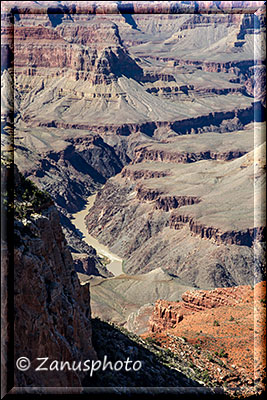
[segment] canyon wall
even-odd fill
[[[92,344],[92,336],[89,285],[80,286],[73,264],[73,261],[60,225],[59,216],[53,203],[48,204],[40,191],[22,178],[15,165],[14,170],[15,207],[14,236],[14,259],[9,259],[11,269],[4,271],[4,277],[9,280],[13,275],[14,297],[8,308],[13,306],[14,324],[14,341],[10,346],[14,346],[14,360],[23,357],[28,357],[32,364],[31,368],[26,371],[19,371],[15,365],[14,386],[23,387],[34,387],[82,386],[83,372],[79,371],[45,371],[41,373],[34,370],[39,364],[38,357],[49,357],[49,359],[76,362],[88,359],[98,359]],[[2,168],[3,178],[5,185],[11,166]],[[12,335],[6,339],[12,340]]]

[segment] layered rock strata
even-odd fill
[[[129,165],[116,177],[111,179],[98,194],[94,205],[86,219],[89,231],[110,247],[125,260],[124,267],[126,272],[135,273],[145,272],[161,266],[167,271],[179,276],[194,285],[230,286],[260,279],[264,271],[264,260],[255,263],[254,253],[256,246],[264,247],[265,230],[261,208],[255,208],[259,218],[255,227],[254,213],[255,209],[254,195],[261,196],[264,183],[263,179],[265,161],[262,146],[256,150],[231,161],[198,161],[194,163],[144,162]],[[233,197],[233,182],[238,182],[238,189]],[[258,164],[254,170],[254,162]],[[244,214],[243,207],[248,211]],[[238,274],[242,270],[242,276]]]

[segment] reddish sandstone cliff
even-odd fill
[[[209,382],[213,381],[217,385],[225,385],[229,388],[239,388],[244,397],[261,392],[265,388],[264,380],[266,376],[266,356],[265,349],[266,331],[265,327],[266,321],[266,282],[260,282],[253,287],[247,286],[241,286],[225,288],[220,288],[213,290],[198,290],[185,292],[182,296],[182,302],[171,302],[159,300],[155,304],[153,313],[150,319],[150,329],[148,334],[143,335],[143,337],[150,337],[157,341],[158,345],[168,349],[189,362],[192,368],[200,369],[203,379],[207,378]]]

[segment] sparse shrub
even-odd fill
[[[222,358],[221,357],[227,358],[228,357],[228,353],[226,353],[224,349],[222,349],[218,352],[220,353],[217,353],[218,357]]]
[[[225,365],[223,361],[219,359],[218,361],[217,359],[217,364],[221,366],[222,367],[226,366]]]
[[[171,350],[170,349],[166,349],[165,352],[166,356],[167,356],[171,357],[173,354]]]
[[[209,374],[209,372],[207,370],[205,370],[201,372],[200,377],[206,384],[210,379]]]
[[[231,314],[230,321],[234,321],[234,318]]]
[[[189,365],[190,368],[194,368],[194,365],[192,361],[191,362],[190,360]]]
[[[212,356],[210,355],[212,354],[208,354],[207,357],[208,361],[213,362],[214,360]]]
[[[213,325],[214,326],[220,326],[220,323],[216,320],[214,320]]]

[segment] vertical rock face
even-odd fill
[[[23,211],[24,217],[15,219],[14,232],[14,362],[21,357],[27,357],[31,362],[31,368],[21,373],[15,366],[15,387],[30,387],[80,386],[85,373],[81,371],[68,371],[66,367],[65,371],[49,370],[52,360],[74,362],[78,363],[88,359],[97,359],[91,340],[90,298],[88,285],[80,286],[76,273],[73,266],[73,261],[59,221],[59,217],[54,205],[39,204],[37,209],[33,200],[34,192],[34,185],[32,191],[24,186],[27,181],[22,179],[15,168],[15,217]],[[35,359],[49,357],[45,366],[49,371],[36,371],[35,369],[41,362]]]

